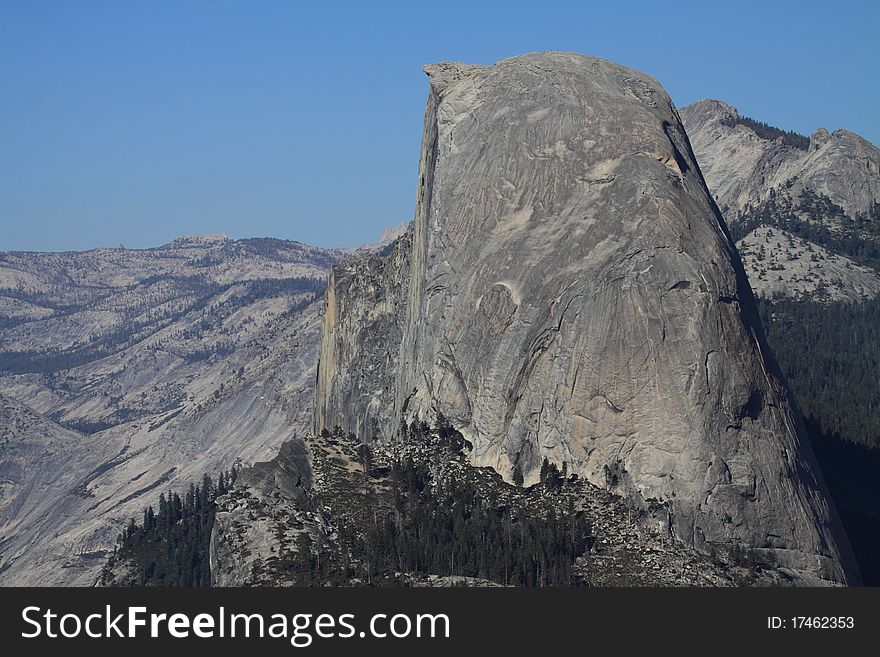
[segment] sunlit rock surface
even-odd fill
[[[513,58],[485,67],[447,63],[426,67],[430,80],[420,164],[416,220],[410,231],[386,257],[373,256],[335,266],[330,280],[320,346],[314,430],[337,425],[366,439],[377,432],[390,440],[401,420],[444,413],[473,445],[472,463],[495,468],[509,479],[518,464],[528,483],[535,482],[544,457],[601,486],[612,475],[637,502],[669,504],[668,530],[680,540],[703,551],[743,546],[774,554],[779,564],[807,583],[857,581],[849,547],[830,504],[803,429],[761,335],[753,298],[743,268],[704,182],[674,106],[658,83],[646,75],[599,59],[566,53],[537,53]]]

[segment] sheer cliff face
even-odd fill
[[[518,56],[486,68],[445,63],[425,68],[431,81],[423,139],[416,220],[391,257],[344,264],[334,269],[322,328],[315,428],[339,426],[366,436],[375,423],[389,437],[401,419],[445,413],[473,444],[473,461],[509,476],[518,463],[528,483],[535,482],[544,457],[602,486],[610,473],[636,502],[659,501],[670,508],[670,532],[703,550],[741,545],[774,551],[777,561],[807,580],[845,581],[852,575],[847,546],[818,479],[801,425],[768,359],[744,273],[703,180],[674,107],[658,83],[644,74],[597,59],[567,53]]]

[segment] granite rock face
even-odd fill
[[[217,500],[218,509],[211,537],[210,552],[210,567],[213,586],[241,586],[253,583],[254,565],[278,555],[273,549],[277,544],[278,525],[272,511],[292,509],[307,498],[307,491],[313,484],[310,458],[304,441],[299,437],[283,443],[277,455],[269,461],[256,463],[241,470],[233,492]]]
[[[796,195],[805,189],[826,196],[850,217],[867,214],[874,203],[880,202],[880,149],[855,133],[842,129],[830,133],[821,127],[811,136],[808,148],[803,149],[784,144],[781,140],[761,138],[748,126],[735,124],[741,117],[735,108],[721,101],[708,99],[696,102],[682,109],[681,116],[708,184],[728,222],[737,223],[747,206],[755,206],[768,197],[772,191],[788,190],[789,195]]]
[[[536,482],[543,457],[603,487],[611,478],[635,502],[669,504],[668,532],[702,551],[754,546],[805,582],[857,582],[848,544],[827,496],[804,431],[765,344],[744,269],[705,184],[674,106],[658,82],[643,74],[596,58],[566,53],[541,53],[512,58],[485,68],[448,63],[426,67],[430,82],[421,154],[416,221],[390,254],[338,265],[331,276],[321,334],[314,429],[337,426],[365,438],[377,430],[388,439],[402,421],[444,413],[473,445],[472,464],[493,467],[510,481],[517,465],[528,483]]]
[[[372,254],[342,263],[330,271],[322,329],[326,332],[319,344],[316,396],[316,418],[315,433],[340,426],[362,438],[373,438],[383,424],[388,429],[393,410],[404,325],[402,320],[408,311],[403,293],[408,288],[412,234],[408,232],[397,241],[386,255]],[[348,340],[348,336],[363,336],[365,340]]]
[[[732,107],[718,100],[701,100],[681,110],[681,116],[707,182],[735,238],[755,294],[765,298],[790,297],[821,302],[841,300],[860,301],[877,295],[880,282],[875,260],[864,258],[864,254],[877,253],[880,215],[880,151],[868,141],[842,128],[831,133],[821,127],[809,138],[785,138],[780,131],[757,130]]]

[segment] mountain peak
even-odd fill
[[[717,99],[706,98],[696,101],[689,106],[691,107],[712,110],[727,114],[738,114],[737,108],[721,100]]]
[[[384,228],[381,233],[378,244],[384,246],[389,244],[397,239],[405,233],[409,225],[409,222],[402,222],[394,226]]]
[[[810,138],[810,151],[817,150],[831,139],[831,137],[826,128],[819,127]]]
[[[471,463],[496,470],[508,481],[534,484],[544,463],[552,463],[598,487],[614,485],[636,505],[662,505],[664,530],[690,547],[708,552],[740,546],[773,547],[775,558],[809,582],[852,578],[847,542],[816,478],[804,429],[792,422],[785,386],[755,340],[762,332],[747,279],[703,182],[682,125],[664,88],[649,76],[613,63],[572,53],[535,53],[503,60],[460,82],[461,68],[441,71],[442,90],[433,83],[427,103],[414,227],[389,253],[339,264],[331,273],[321,333],[314,430],[338,426],[366,441],[395,437],[402,423],[447,419],[472,447]],[[716,101],[702,104],[704,112],[735,111]]]
[[[719,123],[725,120],[735,119],[739,119],[739,114],[736,108],[723,101],[715,99],[702,99],[680,109],[679,112],[686,123],[696,123],[701,125],[708,123]]]

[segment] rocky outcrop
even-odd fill
[[[475,530],[472,522],[499,539],[477,508],[497,518],[510,513],[534,531],[554,531],[549,524],[534,524],[554,513],[580,519],[569,527],[571,541],[582,546],[574,553],[552,557],[571,568],[568,585],[607,586],[682,586],[785,585],[791,578],[773,567],[754,567],[750,553],[703,555],[673,539],[663,522],[667,509],[660,503],[640,511],[625,498],[575,478],[523,488],[506,483],[492,469],[472,467],[460,445],[434,431],[417,429],[405,440],[372,442],[372,462],[366,473],[358,453],[362,443],[338,432],[310,436],[291,451],[288,443],[277,459],[241,471],[231,493],[219,499],[211,546],[211,568],[214,586],[284,586],[312,584],[300,565],[302,545],[320,546],[320,562],[326,566],[318,584],[341,586],[492,586],[512,584],[502,569],[488,566],[488,570],[437,563],[411,571],[396,559],[364,569],[362,546],[375,540],[375,523],[384,528],[421,516],[440,499],[446,508],[451,491],[470,491],[463,497],[481,506],[471,508],[462,526],[451,518],[437,518],[439,525],[453,521],[458,536]],[[417,501],[397,496],[408,477],[403,470],[430,481]],[[412,524],[396,529],[418,544],[442,552],[451,548],[418,538],[419,530]],[[406,552],[391,538],[386,553]],[[124,578],[132,570],[124,563],[115,567]],[[302,445],[308,451],[308,462],[303,458]],[[298,482],[310,482],[305,489]]]
[[[373,439],[383,424],[387,427],[392,415],[397,373],[399,369],[399,351],[404,329],[402,318],[407,314],[405,291],[408,287],[412,233],[406,233],[393,246],[389,255],[372,254],[340,264],[331,271],[322,326],[325,339],[320,340],[316,392],[315,432],[340,426],[364,439]],[[350,340],[346,337],[356,335],[364,339]]]
[[[386,438],[394,435],[400,421],[444,413],[473,445],[472,464],[493,467],[509,480],[516,465],[529,483],[536,481],[543,457],[603,487],[610,479],[635,502],[669,504],[668,532],[704,552],[741,546],[774,553],[779,564],[806,582],[857,582],[848,546],[818,473],[801,424],[764,343],[751,292],[740,261],[706,187],[675,109],[660,84],[643,74],[599,59],[566,53],[541,53],[512,58],[486,68],[448,63],[426,67],[430,83],[421,154],[416,216],[412,229],[389,257],[360,260],[333,269],[321,337],[315,429],[337,425],[364,437],[374,423]]]
[[[737,122],[742,118],[734,107],[717,100],[702,100],[681,109],[681,117],[706,180],[728,222],[734,224],[741,219],[749,206],[755,207],[768,198],[773,190],[795,197],[805,190],[824,196],[851,218],[868,215],[873,204],[880,202],[880,150],[859,135],[840,128],[830,133],[822,127],[813,134],[806,150],[787,145],[780,139],[761,138],[752,128]]]
[[[233,491],[217,500],[217,512],[210,542],[210,568],[213,586],[240,586],[253,583],[254,572],[263,562],[280,555],[277,551],[279,532],[289,531],[290,519],[294,510],[302,506],[307,497],[307,491],[313,484],[309,455],[302,439],[298,438],[284,442],[277,456],[269,461],[257,463],[240,471]]]
[[[823,302],[839,300],[860,301],[877,295],[880,236],[880,150],[859,136],[843,129],[830,133],[821,127],[808,139],[741,117],[736,109],[718,100],[701,100],[681,110],[681,115],[707,182],[734,235],[755,292],[765,298],[788,297]],[[769,229],[776,237],[766,235]]]

